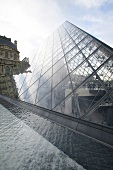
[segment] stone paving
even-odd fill
[[[21,120],[32,129],[39,135],[40,134],[45,139],[55,146],[64,153],[79,164],[83,166],[85,169],[90,170],[113,170],[113,149],[110,148],[100,143],[98,143],[92,139],[84,137],[84,136],[74,132],[68,129],[41,117],[28,111],[27,110],[14,105],[3,100],[1,102],[2,106],[3,105],[12,113]],[[59,169],[59,170],[62,168],[57,167],[56,170]],[[46,153],[46,148],[45,151]]]

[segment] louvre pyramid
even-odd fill
[[[112,108],[113,96],[113,49],[107,45],[86,32],[67,21],[66,21],[52,34],[46,39],[36,54],[31,64],[31,69],[32,73],[26,73],[15,78],[17,85],[19,93],[19,98],[23,101],[52,110],[65,114],[79,118],[85,119],[96,122],[97,120],[101,122],[105,120],[103,117],[105,108]]]

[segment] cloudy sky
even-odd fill
[[[86,31],[95,36],[109,45],[113,48],[113,0],[0,0],[0,35],[4,35],[12,39],[12,41],[17,40],[18,42],[18,50],[20,51],[20,55],[21,59],[28,57],[32,58],[42,41],[49,35],[57,28],[66,20],[71,22]]]

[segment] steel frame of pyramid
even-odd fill
[[[95,122],[101,123],[106,122],[104,114],[112,109],[113,103],[113,49],[107,45],[86,32],[67,21],[66,21],[51,35],[46,39],[40,48],[32,61],[31,66],[32,73],[28,73],[23,75],[19,75],[19,76],[15,78],[19,92],[19,98],[24,101],[52,110],[57,111],[64,114],[68,114],[75,117]]]

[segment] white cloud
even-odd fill
[[[94,36],[98,38],[104,42],[112,47],[113,47],[113,39],[110,37],[113,37],[113,12],[111,11],[109,11],[105,13],[101,12],[103,11],[97,10],[95,11],[94,11],[84,15],[80,20],[81,20],[81,23],[84,23],[84,28],[82,28]],[[88,21],[89,25],[87,23]]]
[[[62,5],[60,0],[4,0],[0,0],[0,34],[12,38],[12,41],[17,40],[18,42],[18,49],[20,53],[21,58],[32,56],[33,58],[33,51],[35,55],[35,53],[41,42],[67,19],[65,16],[67,16],[69,21],[73,21],[71,22],[76,25],[77,24],[83,29],[104,40],[108,42],[108,44],[113,44],[113,41],[111,37],[113,37],[113,32],[112,34],[113,26],[113,12],[103,13],[99,11],[99,7],[92,10],[92,7],[98,7],[102,5],[104,3],[112,3],[113,1],[111,0],[66,0],[62,1]],[[78,17],[78,13],[74,12],[79,10],[81,6],[84,7]],[[86,26],[86,22],[91,22],[91,26],[90,27]],[[73,10],[69,5],[71,1],[73,6]],[[62,10],[63,8],[63,12],[62,14]],[[85,13],[84,11],[85,8]]]
[[[1,22],[0,29],[0,34],[12,38],[13,42],[16,38],[18,42],[18,49],[20,52],[21,59],[22,58],[26,57],[24,56],[28,56],[33,52],[31,52],[34,48],[37,49],[39,45],[42,41],[44,39],[50,34],[60,25],[64,22],[64,18],[60,8],[56,1],[48,0],[36,0],[8,0],[0,0],[0,24]]]
[[[94,0],[96,1],[90,0],[72,0],[71,2],[75,8],[75,11],[77,8],[76,16],[74,12],[73,14],[73,18],[72,16],[71,21],[73,23],[82,29],[89,33],[98,38],[104,42],[112,47],[113,47],[113,38],[112,40],[113,34],[113,10],[110,8],[112,8],[113,4],[113,0]],[[103,8],[99,8],[99,7],[103,5]],[[111,4],[112,6],[110,6]]]
[[[71,0],[74,4],[82,7],[90,8],[99,7],[103,5],[104,3],[108,3],[107,4],[113,3],[113,1],[111,0]]]

